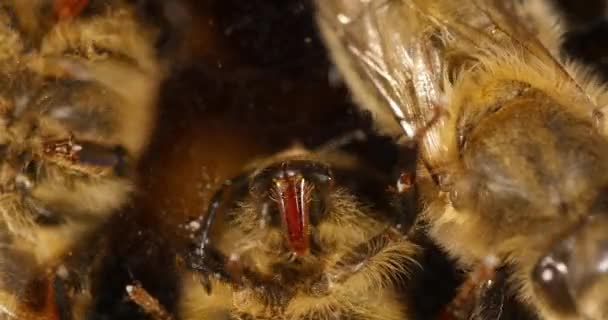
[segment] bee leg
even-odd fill
[[[424,136],[443,116],[447,116],[447,111],[443,108],[439,106],[435,106],[432,118],[419,129],[415,130],[411,136],[407,135],[403,136],[405,141],[400,142],[401,148],[399,156],[398,171],[398,177],[394,186],[389,187],[389,191],[396,195],[399,207],[398,211],[407,214],[399,215],[400,219],[397,223],[397,228],[401,230],[410,230],[410,227],[415,224],[417,217],[415,213],[420,212],[418,205],[418,197],[416,183],[416,175],[418,160],[422,161],[435,185],[441,186],[441,178],[432,170],[432,166],[423,157],[419,157],[419,147],[418,143]],[[397,117],[397,120],[401,120],[400,124],[405,120]]]
[[[385,267],[390,268],[396,265],[402,266],[411,261],[410,257],[414,254],[416,250],[414,246],[405,244],[405,237],[393,228],[388,228],[383,232],[375,236],[369,240],[358,245],[348,253],[341,257],[341,259],[328,269],[328,271],[315,280],[310,286],[311,293],[317,296],[328,295],[334,286],[342,284],[355,275],[365,269],[371,270],[374,269],[377,273],[382,274],[395,271],[390,271],[384,270]]]
[[[419,128],[415,129],[411,126],[408,120],[399,116],[395,117],[403,128],[405,133],[399,137],[399,145],[403,146],[405,150],[402,153],[402,158],[400,162],[404,167],[403,172],[415,173],[418,156],[419,143],[430,130],[444,117],[449,117],[449,114],[446,108],[438,104],[434,104],[431,118]],[[421,157],[421,161],[427,169],[436,185],[441,185],[441,180],[424,157]]]
[[[508,301],[506,301],[507,273],[504,268],[502,268],[496,272],[493,280],[486,281],[480,286],[479,291],[478,303],[474,307],[472,314],[471,320],[496,319],[501,319],[503,312]]]
[[[81,290],[81,281],[77,275],[64,269],[61,271],[57,271],[55,275],[52,276],[52,284],[54,295],[54,301],[59,317],[58,319],[65,320],[72,319],[72,297],[79,291]]]
[[[455,297],[441,312],[439,316],[439,320],[467,320],[471,318],[479,301],[484,289],[491,285],[496,279],[496,275],[498,260],[495,256],[488,256],[484,261],[476,266],[474,270],[470,272],[469,276],[460,287]]]
[[[223,282],[234,284],[234,279],[228,271],[226,267],[228,259],[225,255],[222,254],[214,248],[210,247],[206,247],[204,248],[198,248],[187,256],[190,268],[200,273],[200,279],[201,283],[208,294],[211,294],[211,284],[210,275]]]
[[[249,191],[249,174],[244,174],[233,179],[226,181],[220,189],[213,196],[207,209],[206,213],[198,217],[194,222],[189,224],[197,226],[193,231],[200,232],[195,247],[186,255],[190,268],[201,273],[201,281],[208,294],[211,290],[211,284],[209,276],[212,275],[222,281],[230,283],[234,282],[234,277],[228,272],[226,267],[230,262],[233,267],[230,269],[235,270],[235,264],[227,257],[211,246],[211,233],[213,229],[213,224],[219,213],[225,211],[227,205],[234,202],[233,200],[242,196]]]
[[[391,195],[391,204],[394,209],[396,219],[395,224],[397,229],[403,232],[410,230],[417,220],[418,214],[418,192],[416,184],[416,162],[417,153],[416,148],[402,148],[401,153],[398,177],[394,186],[389,186],[388,191]]]
[[[496,270],[496,273],[492,280],[486,281],[480,286],[477,301],[471,316],[468,320],[481,320],[494,319],[498,320],[505,319],[534,320],[539,320],[541,319],[537,313],[531,306],[526,303],[522,302],[516,294],[516,290],[510,284],[509,279],[513,269],[509,266],[502,266]]]
[[[154,320],[172,320],[174,319],[171,315],[161,303],[155,298],[148,293],[139,283],[134,283],[136,284],[126,286],[125,289],[130,299],[140,307],[144,311]]]
[[[258,289],[262,294],[262,296],[267,295],[272,292],[276,288],[271,279],[261,275],[241,264],[239,260],[232,257],[227,257],[213,247],[207,247],[203,256],[198,255],[190,256],[190,267],[202,274],[200,280],[208,295],[211,293],[211,285],[210,276],[213,276],[214,278],[238,288],[246,287]]]
[[[53,268],[43,274],[28,281],[25,290],[30,297],[35,297],[29,301],[16,301],[16,310],[9,312],[6,310],[0,310],[0,314],[7,313],[10,317],[7,319],[17,319],[40,320],[51,319],[64,320],[68,320],[72,319],[71,297],[75,290],[79,290],[78,286],[73,283],[69,276],[57,271],[57,269]],[[33,304],[37,307],[32,308]],[[4,302],[4,297],[1,298]]]

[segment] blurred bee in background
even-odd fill
[[[319,27],[339,69],[357,101],[375,114],[379,129],[402,137],[406,146],[419,150],[420,169],[417,175],[425,208],[423,215],[429,235],[465,268],[472,268],[472,284],[467,282],[452,304],[446,307],[445,317],[451,319],[469,318],[475,307],[466,296],[477,296],[480,288],[495,278],[499,269],[508,268],[508,278],[502,282],[515,292],[518,300],[540,316],[549,319],[605,319],[608,315],[608,277],[606,273],[606,187],[608,183],[608,143],[603,109],[608,101],[605,88],[578,64],[559,61],[561,29],[556,11],[543,1],[442,1],[392,0],[382,1],[342,0],[322,1],[317,3]]]
[[[0,251],[0,313],[3,319],[71,319],[66,310],[54,303],[70,304],[61,294],[71,292],[69,288],[57,291],[61,281],[67,285],[72,279],[72,271],[62,264],[62,259],[82,237],[108,219],[111,213],[125,205],[134,189],[135,168],[148,142],[155,119],[155,102],[162,73],[153,49],[154,34],[138,25],[129,6],[119,1],[56,0],[24,1],[17,0],[0,3],[0,142],[2,161],[0,165]]]
[[[397,217],[389,212],[385,194],[387,178],[350,154],[325,148],[311,151],[298,146],[254,162],[246,167],[242,175],[229,181],[212,199],[207,213],[189,225],[196,243],[189,255],[188,265],[194,271],[184,276],[180,318],[186,320],[221,318],[250,319],[334,319],[349,318],[372,319],[408,319],[412,311],[406,302],[408,298],[403,289],[415,268],[419,248],[404,236],[396,223]]]

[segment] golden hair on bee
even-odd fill
[[[37,281],[37,274],[51,274],[54,280],[54,271],[71,248],[88,233],[102,224],[113,212],[127,204],[134,189],[135,169],[148,143],[156,118],[155,107],[162,71],[154,50],[155,34],[138,23],[131,7],[121,1],[103,1],[103,5],[94,6],[87,0],[54,0],[24,1],[16,0],[0,3],[0,124],[0,144],[2,161],[0,167],[0,242],[3,246],[0,255],[0,292],[22,302],[28,298],[24,288]],[[21,319],[36,319],[28,307],[2,311]],[[23,277],[30,274],[31,279],[20,279],[12,272],[20,269]],[[53,317],[42,312],[41,317]]]
[[[190,254],[189,263],[194,272],[185,272],[179,317],[189,320],[228,317],[259,319],[333,319],[353,317],[364,319],[403,319],[409,316],[407,297],[401,288],[407,283],[419,249],[394,226],[391,215],[381,211],[383,204],[367,203],[353,187],[353,183],[370,184],[379,188],[385,185],[374,171],[363,168],[356,158],[337,151],[319,152],[296,147],[276,155],[255,161],[246,167],[245,174],[233,180],[214,197],[205,216],[196,223],[197,244]]]
[[[604,251],[597,250],[594,257],[580,261],[564,261],[574,253],[572,248],[556,256],[555,247],[581,224],[604,224],[588,218],[606,209],[598,205],[606,196],[603,191],[608,182],[608,143],[603,112],[608,101],[607,90],[578,64],[559,60],[560,19],[555,11],[539,13],[539,8],[550,11],[550,6],[542,1],[448,0],[423,1],[413,0],[375,1],[343,0],[317,2],[319,28],[338,68],[342,73],[356,100],[375,115],[379,129],[403,136],[408,143],[419,145],[421,168],[418,180],[431,179],[436,186],[422,196],[426,207],[423,217],[428,223],[428,233],[465,267],[478,266],[490,257],[498,258],[499,265],[510,265],[513,269],[510,279],[522,303],[530,304],[543,317],[563,319],[602,319],[608,316],[608,310],[596,306],[607,305],[605,297],[599,295],[587,302],[588,290],[608,277],[607,272],[595,270]],[[596,247],[605,239],[596,232],[594,237],[588,237],[581,246]],[[554,258],[554,264],[538,265],[549,258]],[[555,261],[559,261],[568,270],[558,269]],[[579,280],[587,276],[591,284]]]

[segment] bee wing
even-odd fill
[[[418,133],[424,130],[424,135],[419,137],[423,152],[427,160],[441,158],[442,146],[446,144],[454,144],[455,137],[441,134],[439,129],[447,123],[445,116],[431,124],[438,110],[444,109],[448,117],[459,114],[450,103],[451,89],[463,72],[479,67],[486,61],[503,61],[514,58],[520,64],[531,61],[556,72],[557,81],[576,84],[539,37],[543,24],[527,14],[525,6],[545,0],[530,0],[526,2],[493,0],[316,0],[320,30],[339,70],[359,103],[372,112],[382,130],[392,133],[400,132],[410,139],[418,138]],[[433,126],[426,130],[428,124]]]
[[[533,7],[535,3],[544,3],[544,0],[524,0],[524,2],[512,0],[511,1],[497,0],[475,0],[475,6],[488,17],[492,26],[492,30],[496,34],[498,31],[511,42],[507,47],[521,48],[526,51],[526,55],[532,56],[543,62],[548,64],[560,73],[564,80],[575,82],[568,72],[558,60],[557,54],[559,54],[559,44],[556,43],[561,35],[560,32],[557,18],[548,18],[544,22],[541,17],[533,16],[540,14],[533,11],[539,9]],[[550,15],[553,14],[548,6],[543,8],[550,11],[544,14]],[[582,93],[583,89],[579,87]],[[546,34],[552,32],[554,34]]]
[[[442,94],[441,81],[441,48],[436,47],[426,33],[415,32],[421,26],[417,16],[407,9],[402,2],[353,0],[335,0],[329,1],[317,0],[319,26],[324,37],[334,56],[336,63],[352,90],[356,100],[373,113],[383,130],[393,133],[405,133],[408,138],[413,138],[416,130],[422,126],[429,111]]]

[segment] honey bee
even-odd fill
[[[50,0],[30,1],[13,0],[0,3],[0,145],[2,161],[0,165],[0,319],[58,319],[69,319],[58,305],[57,278],[65,280],[72,273],[60,264],[64,256],[88,233],[105,221],[111,213],[124,206],[134,190],[135,168],[148,142],[155,120],[155,103],[162,72],[154,51],[154,34],[138,24],[131,8],[120,1]],[[32,300],[30,293],[39,296]]]
[[[379,201],[386,187],[383,175],[365,166],[355,157],[341,151],[312,151],[297,146],[268,158],[255,161],[244,169],[244,174],[228,182],[212,199],[207,214],[190,224],[196,244],[188,259],[189,267],[194,271],[185,275],[179,318],[186,320],[223,318],[246,319],[341,319],[345,318],[378,319],[407,319],[411,311],[406,302],[407,294],[402,290],[416,264],[419,247],[406,238],[395,223],[395,216],[387,214],[386,201]]]
[[[606,88],[581,66],[571,61],[560,61],[560,18],[547,2],[535,1],[461,0],[457,1],[387,0],[317,0],[319,28],[346,83],[361,106],[373,112],[380,129],[400,136],[407,146],[418,149],[420,164],[417,178],[420,186],[426,186],[422,199],[425,209],[421,216],[428,224],[427,233],[465,268],[484,269],[482,281],[491,280],[499,266],[509,267],[509,276],[505,282],[514,290],[518,300],[545,319],[603,319],[608,318],[606,258],[606,199],[608,148],[604,110],[608,98]],[[452,312],[452,318],[468,318],[467,314],[459,316]]]

